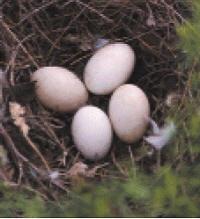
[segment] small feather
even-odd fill
[[[153,134],[157,135],[158,134],[159,136],[160,132],[160,129],[158,125],[153,119],[149,118],[149,121],[152,128]]]
[[[159,128],[159,133],[158,130],[158,125],[156,128],[156,133],[154,129],[153,135],[147,136],[149,137],[144,137],[144,140],[157,150],[159,150],[163,148],[164,146],[168,144],[174,135],[176,131],[176,128],[173,122],[169,122],[171,123],[162,128]],[[155,123],[154,125],[157,123],[153,122]]]
[[[110,40],[103,38],[98,38],[94,44],[94,48],[96,49],[100,49],[101,48],[110,42],[108,41]]]

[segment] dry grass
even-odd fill
[[[166,111],[165,100],[168,94],[174,91],[180,93],[184,85],[185,77],[184,72],[177,71],[177,64],[181,58],[175,46],[177,38],[175,32],[175,25],[184,22],[184,17],[189,14],[181,0],[96,0],[92,1],[80,0],[45,0],[41,1],[37,0],[6,0],[1,3],[0,10],[2,14],[0,20],[0,51],[1,57],[0,64],[6,74],[7,80],[4,98],[4,103],[7,107],[1,127],[0,133],[4,140],[4,144],[9,152],[12,163],[1,171],[2,178],[10,184],[11,182],[17,185],[22,184],[37,190],[46,196],[55,196],[55,186],[66,191],[70,182],[66,172],[77,162],[81,160],[92,167],[100,164],[89,163],[83,159],[73,146],[69,129],[72,115],[59,115],[53,112],[46,111],[37,101],[34,97],[34,86],[28,82],[32,72],[40,66],[64,66],[75,72],[81,79],[84,66],[88,59],[94,51],[94,46],[97,39],[104,38],[114,41],[120,41],[127,42],[136,51],[137,61],[135,70],[129,82],[134,83],[141,87],[147,94],[151,103],[152,117],[162,122]],[[133,151],[123,143],[115,139],[112,150],[105,160],[100,163],[109,162],[111,168],[102,168],[97,175],[98,179],[109,177],[126,177],[127,172],[119,160],[123,157],[128,157],[132,163],[139,161],[143,168],[148,168],[155,164],[153,160],[148,161],[141,155],[136,157]],[[28,140],[13,123],[9,115],[8,102],[15,101],[25,106],[25,116],[29,129]],[[90,95],[89,103],[99,106],[106,111],[109,97],[102,97]],[[60,177],[55,180],[51,178],[50,173],[54,170],[59,171]],[[30,146],[38,148],[43,157],[42,159],[32,150]],[[50,170],[44,166],[42,160],[48,163]]]

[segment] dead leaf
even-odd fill
[[[85,163],[78,161],[80,162],[75,163],[69,170],[67,173],[67,175],[71,178],[73,178],[79,176],[84,176],[86,173],[88,169],[88,165],[84,164]]]
[[[38,148],[34,143],[29,137],[28,135],[30,127],[26,124],[25,118],[24,116],[26,111],[24,106],[23,108],[19,103],[15,102],[10,102],[9,105],[9,109],[11,116],[11,117],[14,121],[14,124],[19,128],[23,135],[26,140],[31,147],[37,154],[40,158],[43,163],[48,171],[50,171],[50,168],[48,163],[41,153],[40,152]]]
[[[88,165],[83,163],[84,162],[78,161],[80,162],[75,163],[69,170],[67,173],[68,177],[70,178],[74,178],[82,176],[83,177],[88,177],[90,178],[95,177],[96,173],[97,175],[97,170],[109,164],[107,163],[100,165],[98,165],[94,167],[89,169]]]
[[[25,118],[24,116],[26,111],[25,109],[26,108],[22,106],[16,102],[10,102],[9,105],[9,109],[11,116],[11,117],[14,121],[14,124],[18,127],[19,127],[22,132],[25,136],[27,136],[30,128],[29,127],[26,123]]]

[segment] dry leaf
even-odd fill
[[[107,163],[100,165],[98,165],[90,169],[89,169],[88,165],[84,164],[84,163],[80,161],[76,163],[69,169],[69,171],[67,173],[68,177],[71,178],[75,178],[80,176],[87,177],[94,177],[96,174],[98,169],[99,169],[109,164]]]
[[[35,145],[29,137],[28,135],[30,127],[26,124],[25,117],[24,117],[26,110],[25,112],[25,107],[23,107],[19,104],[16,102],[10,102],[9,104],[9,108],[11,116],[11,117],[14,121],[14,123],[21,131],[26,140],[31,147],[37,154],[40,158],[43,163],[48,171],[50,171],[50,168],[47,161],[46,160],[40,152],[36,145]]]
[[[22,132],[25,136],[27,136],[29,131],[29,127],[26,123],[24,116],[26,111],[25,112],[25,107],[23,107],[19,104],[15,102],[10,102],[9,105],[9,109],[11,116],[14,121],[14,124],[18,127],[19,127]]]
[[[82,162],[78,162],[76,163],[71,167],[67,173],[67,175],[71,178],[73,178],[79,176],[84,176],[86,173],[88,169],[88,165],[87,165]]]

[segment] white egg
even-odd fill
[[[72,122],[72,134],[75,145],[85,158],[92,160],[98,160],[104,157],[108,152],[111,146],[112,138],[112,130],[111,125],[109,119],[105,113],[100,109],[96,107],[92,106],[84,106],[76,112]]]
[[[114,44],[109,44],[103,47],[96,52],[89,60],[85,68],[84,73],[84,81],[88,90],[95,94],[103,95],[108,94],[115,90],[119,86],[126,82],[130,76],[133,70],[135,63],[135,56],[134,52],[130,46],[124,43],[112,43]]]
[[[88,98],[88,93],[84,85],[78,77],[70,71],[64,68],[60,67],[42,67],[33,73],[31,80],[36,82],[36,94],[38,98],[44,106],[53,110],[61,112],[67,112],[75,110],[82,106],[87,102]]]
[[[115,91],[111,97],[109,104],[109,116],[115,132],[118,137],[123,141],[127,143],[132,143],[140,139],[143,135],[145,131],[148,124],[148,118],[150,113],[150,109],[149,102],[144,92],[138,87],[130,84],[126,84],[121,86],[117,89]]]

